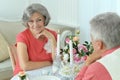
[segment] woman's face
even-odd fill
[[[30,17],[30,21],[29,19],[28,24],[30,30],[34,35],[38,34],[44,30],[44,24],[45,18],[40,14],[36,12]]]

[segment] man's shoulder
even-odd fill
[[[96,62],[92,63],[90,66],[89,64],[88,70],[95,72],[101,71],[105,69],[105,68],[102,64],[98,62]]]

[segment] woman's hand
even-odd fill
[[[57,45],[56,40],[53,34],[47,30],[45,29],[40,33],[39,38],[43,36],[46,36],[52,44],[51,46],[52,50],[52,57],[54,60],[55,54],[55,50]]]
[[[50,32],[48,30],[44,29],[40,34],[40,35],[44,35],[45,36],[49,39],[55,38],[54,37],[54,35]]]
[[[45,29],[40,32],[36,34],[35,35],[36,40],[37,39],[41,38],[45,36],[49,39],[53,38],[54,37],[52,33],[51,33]]]
[[[57,44],[56,40],[53,34],[46,30],[44,30],[43,33],[50,41],[52,44],[51,46],[52,50],[52,58],[54,61],[55,55],[55,51]]]
[[[97,60],[101,58],[101,53],[102,55],[103,51],[95,51],[90,55],[88,56],[86,61],[85,64],[87,66],[91,64]]]

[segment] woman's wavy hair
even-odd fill
[[[26,8],[23,14],[22,18],[23,24],[27,27],[28,27],[27,24],[27,23],[32,15],[36,12],[39,13],[44,16],[45,20],[44,24],[45,23],[44,25],[47,26],[50,20],[50,16],[48,11],[43,5],[36,3],[34,3],[32,4]]]

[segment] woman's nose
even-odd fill
[[[38,26],[38,22],[34,21],[33,26],[36,27]]]

